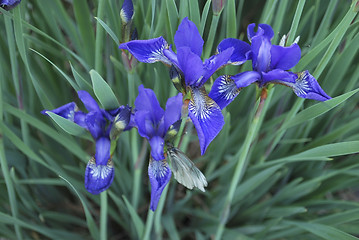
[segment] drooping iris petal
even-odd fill
[[[325,101],[331,99],[331,97],[326,94],[320,86],[315,78],[307,71],[303,71],[303,72],[296,74],[292,73],[292,74],[297,76],[295,76],[295,80],[294,82],[284,81],[283,79],[275,81],[273,82],[282,84],[292,88],[294,92],[298,97],[320,101]]]
[[[191,91],[192,97],[189,104],[188,108],[189,112],[189,116],[196,128],[199,139],[201,150],[201,154],[203,155],[211,141],[216,137],[221,130],[224,124],[224,119],[220,108],[215,101],[210,98],[205,91],[204,87],[199,88],[192,88]]]
[[[97,140],[96,141],[96,151],[95,155],[96,163],[99,165],[106,165],[107,162],[110,157],[111,142],[109,138],[107,137],[102,137]]]
[[[164,114],[164,110],[161,107],[153,90],[149,89],[143,87],[143,85],[138,86],[139,94],[135,100],[135,104],[136,110],[141,111],[148,111],[151,115],[150,120],[151,118],[153,122],[159,122],[161,118],[162,118]]]
[[[148,169],[148,173],[151,185],[151,199],[150,210],[155,211],[157,207],[159,200],[161,196],[162,192],[168,183],[171,177],[171,171],[166,161],[167,160],[163,160],[157,161],[150,158],[149,166]]]
[[[86,168],[85,175],[85,187],[87,191],[93,194],[98,194],[109,188],[114,178],[114,170],[113,163],[111,159],[108,160],[106,164],[103,165],[97,164],[95,158],[92,158],[88,163]]]
[[[232,47],[235,49],[234,50],[228,62],[228,64],[238,65],[242,64],[249,59],[249,53],[251,49],[250,45],[247,43],[238,39],[231,38],[227,38],[227,39],[222,40],[218,46],[217,49],[218,52],[222,52],[227,49]]]
[[[81,90],[77,92],[80,99],[83,103],[87,110],[90,112],[94,111],[99,112],[101,111],[99,106],[98,104],[88,92],[84,90]]]
[[[167,64],[171,64],[171,62],[165,56],[163,52],[167,47],[168,49],[168,45],[167,43],[163,37],[153,38],[155,39],[145,40],[135,40],[125,43],[120,44],[119,48],[128,50],[138,61],[148,63],[153,63],[159,61],[163,62]]]
[[[120,13],[121,19],[124,23],[127,23],[132,19],[134,11],[132,0],[124,0]]]
[[[100,137],[104,135],[104,130],[106,122],[101,112],[89,112],[85,117],[85,122],[87,126],[87,128],[93,137],[94,139],[98,139]]]
[[[204,84],[218,69],[227,63],[231,56],[233,52],[234,48],[229,48],[218,54],[211,57],[205,61],[204,66],[205,73],[204,73],[203,77],[198,86],[200,86]]]
[[[226,106],[232,102],[239,93],[240,91],[234,81],[227,75],[222,75],[216,79],[213,85],[209,94],[208,93],[209,97],[215,101],[221,109],[225,108]]]
[[[301,52],[300,48],[297,44],[293,44],[289,47],[285,47],[274,45],[273,44],[270,50],[271,56],[271,61],[270,65],[271,69],[277,69],[288,70],[295,66],[299,61],[301,57]]]
[[[291,72],[286,71],[279,69],[275,69],[266,73],[262,73],[262,78],[260,87],[264,86],[265,84],[272,83],[277,83],[278,81],[285,82],[289,84],[294,84],[297,77],[297,75]]]
[[[237,87],[238,88],[242,88],[246,87],[262,78],[261,77],[261,76],[258,72],[254,71],[246,71],[248,72],[243,72],[235,75],[230,78],[233,80],[234,80]]]
[[[175,96],[168,99],[166,105],[166,109],[164,115],[164,127],[165,131],[168,131],[169,127],[176,122],[181,118],[182,102],[182,97],[183,99],[182,93],[180,93]]]
[[[164,155],[164,150],[163,152],[164,146],[164,141],[163,137],[157,136],[153,136],[149,141],[151,148],[151,156],[152,156],[154,160],[161,160],[165,158]]]
[[[71,121],[74,121],[75,113],[75,112],[77,108],[76,104],[74,102],[70,102],[70,103],[64,105],[60,107],[53,110],[45,110],[41,111],[42,114],[47,115],[47,113],[45,112],[49,111],[54,113],[62,117]]]
[[[260,36],[256,36],[252,38],[252,46],[251,44],[252,52],[252,65],[254,70],[260,72],[265,72],[269,70],[271,61],[271,51],[270,51],[272,46],[270,40],[269,41],[266,37]]]
[[[255,23],[251,23],[253,24],[249,24],[247,28],[247,34],[249,41],[253,41],[252,40],[254,36],[262,35],[270,41],[273,38],[274,34],[273,30],[270,25],[264,24],[258,24],[258,31],[255,32],[254,30],[255,26]]]
[[[194,53],[193,53],[189,47],[182,47],[177,49],[178,54],[177,54],[179,65],[180,68],[184,75],[186,85],[191,86],[193,85],[198,86],[203,75],[204,74],[203,63],[200,57]]]
[[[188,47],[194,53],[199,56],[201,56],[202,51],[204,42],[195,24],[186,17],[182,20],[182,21],[178,28],[174,37],[174,42],[176,46],[178,53],[178,49],[182,47]]]

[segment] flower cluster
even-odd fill
[[[140,136],[147,139],[151,150],[148,171],[151,187],[151,200],[150,209],[155,210],[163,190],[168,183],[173,173],[175,179],[180,183],[190,189],[196,187],[203,191],[207,184],[206,178],[185,154],[175,147],[173,142],[174,138],[179,132],[181,123],[189,117],[196,129],[200,145],[201,155],[205,154],[207,147],[219,133],[225,123],[221,110],[230,104],[239,93],[241,89],[254,83],[260,88],[266,88],[268,84],[280,84],[290,87],[298,97],[323,101],[331,98],[323,91],[314,77],[307,71],[296,73],[288,71],[297,64],[301,57],[301,50],[296,42],[287,47],[272,44],[273,30],[269,25],[259,24],[256,32],[254,23],[248,26],[247,33],[250,44],[240,40],[231,38],[222,40],[217,48],[217,53],[207,59],[201,59],[204,42],[195,24],[186,17],[182,20],[174,37],[174,44],[176,51],[172,51],[172,46],[162,37],[146,40],[133,40],[132,33],[136,31],[131,28],[134,12],[131,0],[125,0],[121,12],[121,17],[123,24],[124,43],[119,45],[125,64],[130,69],[135,67],[133,59],[146,63],[161,62],[170,67],[170,77],[176,88],[180,93],[168,99],[165,110],[161,107],[153,90],[139,86],[133,110],[130,106],[121,106],[116,109],[109,110],[101,109],[93,98],[85,91],[77,92],[89,113],[81,112],[73,102],[51,111],[56,114],[76,123],[90,132],[96,143],[96,154],[88,163],[85,174],[85,187],[90,193],[97,194],[107,189],[113,180],[114,174],[111,146],[117,139],[120,132],[131,129],[136,128]],[[224,75],[217,78],[208,95],[204,86],[214,73],[219,69],[229,64],[240,65],[247,61],[252,61],[252,70],[232,75]],[[130,57],[124,50],[129,50]]]

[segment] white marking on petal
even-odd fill
[[[191,88],[191,92],[192,96],[190,103],[188,107],[191,112],[193,112],[196,117],[196,118],[200,118],[204,120],[210,117],[212,110],[216,105],[216,103],[209,97],[208,96],[203,86],[200,88]]]
[[[165,159],[157,161],[152,159],[154,158],[150,157],[150,161],[149,166],[150,164],[149,168],[150,168],[152,172],[155,177],[155,178],[159,178],[158,177],[162,179],[167,175],[168,167],[167,161]]]
[[[240,90],[241,89],[238,89],[235,83],[232,79],[230,79],[228,75],[223,75],[225,76],[222,76],[219,83],[221,84],[218,87],[218,91],[227,101],[233,99],[239,94]]]
[[[176,180],[181,184],[189,189],[193,189],[193,187],[197,187],[199,189],[203,192],[205,192],[204,186],[205,188],[208,184],[204,175],[184,153],[178,149],[173,147],[168,147],[168,155],[170,159],[173,173]]]
[[[113,163],[111,159],[108,160],[107,165],[96,165],[95,158],[91,158],[91,159],[88,166],[90,169],[90,175],[94,178],[99,178],[103,179],[107,178],[110,173],[111,175],[113,168]]]
[[[311,88],[310,84],[308,80],[309,80],[309,75],[307,71],[303,72],[301,72],[298,76],[297,80],[296,78],[296,83],[292,85],[293,89],[294,92],[298,95],[307,95],[307,94],[311,89]]]

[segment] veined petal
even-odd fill
[[[252,65],[254,70],[256,71],[263,72],[267,72],[269,69],[271,61],[271,48],[272,46],[270,40],[265,37],[261,36],[256,36],[252,38],[252,43],[251,47],[252,51]]]
[[[153,63],[159,61],[163,62],[167,64],[171,64],[171,63],[164,54],[163,51],[168,48],[168,44],[167,43],[163,37],[159,37],[157,38],[146,40],[135,40],[120,44],[119,48],[128,50],[138,61],[148,63]]]
[[[175,96],[168,99],[166,105],[166,109],[164,115],[164,127],[165,131],[167,131],[171,125],[178,121],[181,117],[182,103],[182,97],[183,99],[182,93],[180,93]]]
[[[186,85],[190,86],[194,85],[198,86],[197,85],[201,80],[204,74],[203,63],[201,59],[197,54],[193,53],[189,47],[182,47],[177,49],[178,54],[177,54],[179,65],[180,70],[183,72],[185,80]]]
[[[151,119],[151,114],[149,111],[145,111],[141,110],[142,111],[136,111],[135,114],[135,118],[134,116],[135,121],[138,131],[139,135],[148,139],[152,138],[155,134],[156,130],[156,127],[154,123]]]
[[[264,24],[258,24],[258,30],[256,33],[254,30],[256,24],[254,23],[250,24],[249,24],[247,28],[247,34],[249,41],[252,41],[252,38],[259,35],[263,35],[265,37],[270,41],[273,38],[274,34],[273,30],[270,25]]]
[[[94,139],[98,139],[100,137],[104,135],[105,131],[105,127],[106,121],[103,116],[101,112],[89,112],[85,117],[85,122],[87,126],[87,128],[90,132]]]
[[[261,75],[258,72],[254,71],[246,71],[248,72],[243,72],[230,77],[232,78],[230,79],[234,80],[235,84],[236,84],[237,88],[242,88],[246,87],[255,82],[261,79]]]
[[[161,196],[162,192],[168,183],[171,177],[171,171],[165,159],[159,161],[153,160],[151,157],[150,160],[148,169],[148,173],[151,185],[151,199],[150,210],[155,211],[157,207],[159,200]]]
[[[300,47],[296,44],[292,44],[292,45],[288,47],[284,47],[275,45],[272,45],[271,50],[271,64],[270,62],[271,69],[277,69],[288,70],[295,66],[299,61],[301,57],[301,52]]]
[[[96,162],[95,158],[91,158],[87,165],[85,173],[85,187],[87,191],[93,194],[98,194],[108,189],[112,182],[114,178],[114,170],[113,163],[111,159],[108,159],[107,163],[104,165],[96,164]]]
[[[58,108],[51,110],[45,110],[41,111],[42,114],[47,115],[47,113],[45,112],[49,111],[54,113],[62,117],[71,121],[74,121],[75,113],[77,110],[78,109],[76,104],[74,102],[70,102],[70,103],[64,105]]]
[[[235,49],[231,47],[218,54],[212,56],[208,59],[206,60],[204,64],[204,68],[205,72],[203,77],[201,81],[197,86],[200,86],[204,84],[219,68],[228,63],[229,60],[234,50]]]
[[[110,140],[108,137],[102,137],[97,140],[96,141],[96,152],[95,154],[96,164],[101,165],[106,165],[106,164],[110,158],[111,141]]]
[[[177,59],[177,54],[173,52],[173,51],[170,46],[170,48],[168,49],[164,49],[164,51],[163,52],[165,57],[174,65],[178,68],[179,68],[178,57]]]
[[[222,40],[218,46],[217,49],[218,52],[222,52],[227,49],[233,47],[234,49],[230,58],[228,62],[228,64],[238,65],[242,64],[249,59],[249,53],[251,50],[251,48],[249,44],[245,42],[238,39],[231,38],[227,38],[227,39]]]
[[[135,107],[137,111],[148,111],[151,117],[150,119],[155,123],[159,122],[161,118],[162,118],[164,114],[164,110],[161,107],[153,90],[146,88],[144,88],[142,84],[138,88],[139,93],[135,101]]]
[[[297,76],[297,77],[294,82],[291,82],[280,80],[274,82],[279,83],[287,86],[292,88],[294,92],[298,97],[320,101],[325,101],[331,99],[331,97],[327,95],[324,91],[320,86],[315,78],[307,71],[304,71],[297,74],[292,73],[292,74]]]
[[[202,51],[204,42],[195,24],[186,17],[182,20],[182,21],[178,28],[174,37],[174,42],[176,46],[178,53],[178,49],[182,47],[189,47],[192,52],[199,56],[201,56]]]
[[[203,192],[205,192],[204,186],[205,187],[207,186],[207,182],[205,177],[203,174],[187,156],[180,150],[178,148],[170,147],[168,150],[168,155],[171,162],[171,169],[174,175],[174,178],[181,184],[189,189],[193,189],[195,186]]]
[[[224,108],[232,102],[239,93],[241,91],[237,87],[236,83],[231,79],[229,75],[222,75],[216,79],[213,85],[209,94],[209,97],[215,101],[222,110]]]
[[[201,148],[201,154],[203,155],[211,141],[216,137],[221,130],[224,124],[224,118],[219,107],[216,102],[209,97],[208,96],[203,86],[200,88],[191,88],[192,97],[189,104],[188,108],[189,112],[189,116],[196,128]]]
[[[164,155],[164,140],[162,137],[158,136],[153,136],[149,141],[151,148],[151,155],[154,160],[161,160],[165,158]]]
[[[99,112],[101,111],[99,106],[98,104],[88,92],[84,90],[81,90],[77,92],[80,99],[83,103],[86,108],[89,112],[95,111]]]

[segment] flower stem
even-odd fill
[[[96,34],[95,53],[95,68],[98,73],[101,74],[102,70],[103,63],[102,50],[103,46],[104,30],[101,25],[99,21],[97,21],[96,28]],[[102,19],[103,19],[104,13],[104,9],[106,1],[104,0],[99,0],[97,15],[97,18]]]
[[[273,92],[272,90],[269,96],[268,94],[268,99],[266,102],[267,96],[267,89],[263,88],[261,94],[260,100],[255,113],[244,142],[242,147],[238,153],[239,155],[238,161],[236,165],[235,169],[226,198],[222,211],[220,215],[220,219],[215,238],[217,240],[222,239],[222,235],[224,230],[225,224],[227,223],[229,216],[231,205],[234,195],[237,186],[244,174],[246,167],[248,164],[248,154],[252,143],[255,138],[260,127]]]
[[[108,204],[107,191],[105,191],[100,194],[100,207],[101,211],[100,216],[100,239],[104,239],[103,240],[107,239],[107,218]]]

